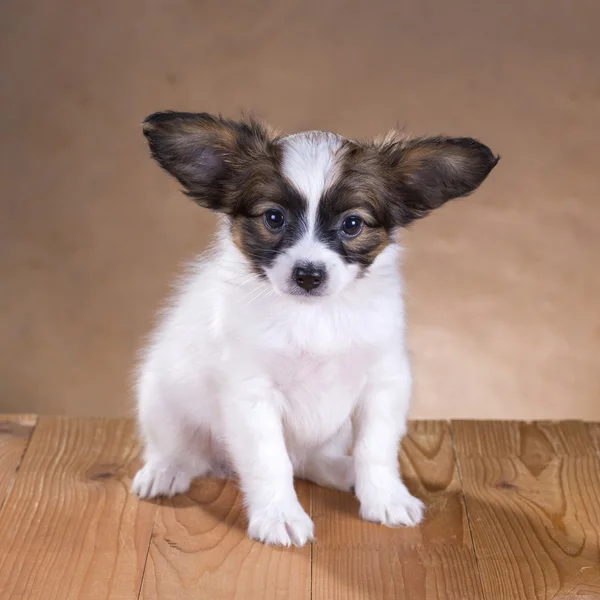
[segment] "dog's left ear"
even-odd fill
[[[401,225],[405,225],[414,220],[423,217],[449,200],[468,195],[478,188],[500,159],[485,145],[471,138],[452,138],[436,137],[410,140],[388,147],[387,152],[388,166],[392,167],[396,190],[394,202],[396,222]]]

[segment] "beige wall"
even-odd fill
[[[128,380],[134,354],[179,263],[205,247],[214,220],[180,196],[175,185],[149,160],[138,124],[147,113],[166,108],[217,111],[234,116],[247,107],[286,131],[310,128],[332,129],[350,136],[370,136],[398,123],[415,132],[477,135],[504,158],[476,196],[447,206],[408,232],[405,262],[410,337],[417,383],[413,415],[420,417],[558,418],[569,417],[600,419],[600,197],[600,4],[595,0],[488,0],[280,1],[256,2],[4,0],[0,9],[0,105],[0,410],[85,415],[120,415],[130,411]]]

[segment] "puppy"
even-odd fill
[[[141,360],[137,382],[138,414],[145,464],[133,479],[133,492],[142,498],[185,493],[194,477],[237,475],[247,507],[250,537],[270,545],[302,545],[313,539],[313,523],[298,501],[293,484],[294,475],[324,486],[357,493],[361,518],[391,526],[412,526],[421,522],[425,506],[406,489],[399,472],[398,451],[410,402],[411,374],[406,350],[402,282],[398,269],[401,229],[451,199],[470,194],[481,184],[498,161],[489,148],[470,138],[408,138],[395,132],[376,142],[359,142],[321,131],[279,137],[252,119],[237,122],[205,114],[167,112],[150,115],[142,126],[155,161],[177,179],[194,202],[222,215],[213,250],[197,260],[162,317]]]

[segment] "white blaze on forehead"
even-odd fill
[[[320,132],[307,132],[287,136],[281,141],[284,149],[282,167],[283,174],[308,202],[308,211],[307,220],[309,233],[312,233],[316,219],[318,203],[323,193],[334,181],[336,176],[337,166],[336,154],[341,145],[343,138],[332,133]]]

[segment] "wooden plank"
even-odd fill
[[[167,598],[182,600],[204,598],[215,600],[284,600],[307,600],[310,595],[310,546],[289,549],[268,547],[246,538],[247,522],[240,495],[234,483],[217,480],[205,479],[194,482],[189,494],[164,501],[158,512],[142,588],[141,598],[145,600],[161,600]],[[299,497],[306,510],[310,505],[310,486],[302,482],[297,485]]]
[[[400,459],[405,481],[412,492],[423,500],[428,508],[425,521],[417,528],[388,528],[358,520],[358,502],[352,495],[315,487],[313,491],[313,515],[316,526],[317,541],[313,548],[313,600],[412,599],[476,599],[481,597],[481,589],[452,444],[451,432],[446,422],[413,422],[404,441]]]
[[[38,417],[34,415],[0,415],[0,507],[3,505],[5,497],[11,487],[35,426]]]
[[[600,463],[588,427],[581,423],[452,422],[452,426],[473,538],[482,580],[484,595],[488,600],[571,598],[600,598]]]
[[[26,455],[0,515],[0,588],[3,598],[18,599],[63,600],[72,598],[129,600],[137,598],[157,505],[138,502],[129,492],[130,479],[137,465],[134,464],[138,449],[134,439],[134,426],[130,420],[73,419],[40,417]]]

